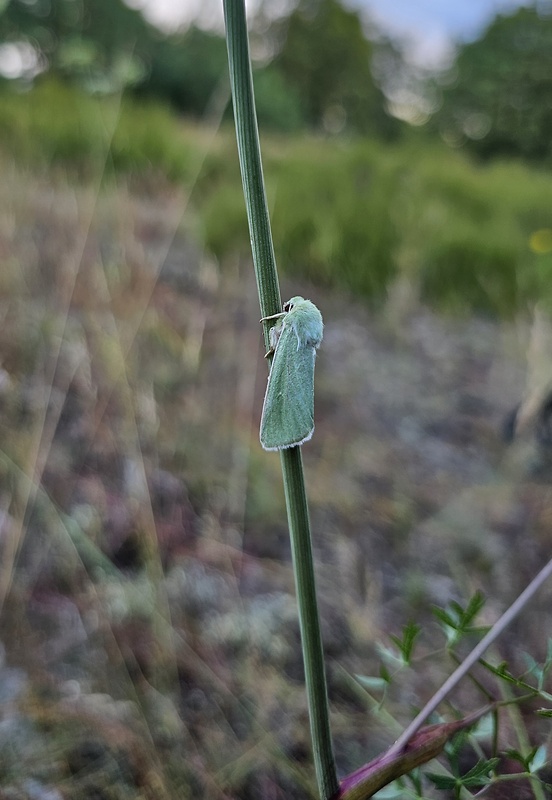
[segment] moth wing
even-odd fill
[[[316,352],[312,346],[298,346],[297,337],[291,325],[285,325],[277,344],[268,380],[261,419],[260,440],[264,450],[278,450],[302,444],[311,438],[314,428],[314,371]]]

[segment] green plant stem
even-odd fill
[[[249,225],[252,253],[260,303],[261,317],[266,317],[282,311],[282,306],[265,191],[254,97],[244,0],[223,0],[231,86],[237,141],[243,188]],[[265,344],[269,350],[268,330],[270,326],[265,325]]]
[[[281,450],[281,463],[283,475],[294,568],[305,675],[315,767],[320,795],[325,800],[334,796],[338,788],[330,730],[325,670],[316,591],[309,516],[303,474],[301,447]]]
[[[327,800],[337,795],[339,789],[331,740],[326,680],[315,583],[310,526],[300,447],[295,447],[281,451],[281,460],[294,567],[314,762],[320,798]],[[230,74],[239,158],[250,232],[252,252],[262,317],[270,316],[281,311],[281,300],[264,185],[258,131],[255,109],[244,0],[224,0],[224,9]],[[265,346],[269,349],[269,324],[264,324]]]

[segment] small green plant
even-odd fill
[[[509,721],[517,734],[519,747],[498,752],[501,713],[506,714],[512,705],[544,703],[536,712],[540,717],[552,715],[548,707],[552,700],[552,696],[545,688],[552,673],[552,639],[548,643],[547,654],[543,663],[537,663],[529,654],[525,655],[527,672],[513,676],[505,662],[492,664],[481,655],[522,609],[529,598],[552,572],[552,567],[549,563],[527,589],[522,603],[516,601],[491,630],[476,624],[478,616],[485,606],[485,598],[479,593],[474,594],[465,607],[454,601],[446,608],[434,607],[434,614],[444,641],[441,649],[432,649],[430,657],[433,663],[440,658],[459,666],[443,686],[422,710],[414,723],[398,739],[390,751],[400,753],[403,746],[407,747],[420,722],[430,714],[434,715],[437,707],[464,676],[468,677],[485,704],[481,712],[463,720],[449,731],[451,735],[442,749],[441,772],[425,771],[417,775],[418,788],[412,795],[409,789],[406,796],[424,797],[422,774],[438,789],[452,791],[457,798],[466,797],[465,791],[488,786],[492,783],[528,779],[534,784],[534,797],[543,797],[540,786],[545,784],[544,776],[538,774],[549,760],[546,745],[531,747],[527,740],[523,725],[513,714]],[[421,628],[413,622],[404,627],[401,637],[391,636],[392,647],[380,645],[381,667],[379,676],[356,676],[356,680],[368,695],[372,707],[385,725],[383,710],[393,694],[400,691],[401,681],[408,681],[429,657],[419,643]],[[390,787],[384,797],[403,796],[399,793],[406,790],[405,777],[395,781],[396,796]],[[461,660],[459,653],[474,636],[480,639],[467,658]],[[506,774],[500,765],[504,759],[520,765],[520,769],[509,769]],[[447,723],[437,716],[436,734],[447,730]],[[457,704],[451,704],[452,713],[461,714]],[[477,761],[470,767],[465,767],[468,759]],[[371,796],[358,793],[358,798]]]

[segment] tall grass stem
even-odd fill
[[[252,254],[259,295],[261,317],[266,317],[282,311],[282,306],[267,203],[264,182],[257,121],[255,106],[244,0],[224,0],[224,7],[229,66],[237,141],[243,188],[249,225]],[[266,337],[267,350],[270,343]],[[264,326],[267,334],[269,326]]]
[[[316,593],[310,525],[300,447],[281,450],[281,460],[296,584],[298,608],[314,761],[320,800],[329,800],[337,794],[339,789],[332,746],[323,650]],[[250,234],[252,251],[262,318],[281,311],[281,300],[264,184],[254,97],[244,0],[224,0],[224,8],[229,64],[238,149]],[[269,348],[268,327],[265,323],[265,345]]]

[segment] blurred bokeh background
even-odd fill
[[[0,798],[23,800],[174,798],[297,800],[315,796],[287,529],[278,457],[260,450],[257,427],[267,375],[232,120],[221,9],[217,3],[125,3],[120,0],[3,0],[0,18]],[[303,452],[311,511],[337,761],[341,773],[357,768],[391,742],[455,666],[433,608],[466,603],[479,592],[487,599],[478,623],[490,625],[549,558],[552,541],[552,202],[552,4],[455,0],[401,3],[301,0],[250,6],[251,47],[267,189],[284,300],[299,293],[317,302],[327,325],[316,371],[316,433]],[[552,628],[547,588],[491,654],[519,672],[545,657]],[[501,747],[547,743],[548,727],[528,710],[504,718]],[[421,627],[414,666],[401,668],[392,641],[410,621]],[[466,713],[487,701],[469,682],[455,694],[456,707]],[[382,699],[381,663],[397,675]]]

